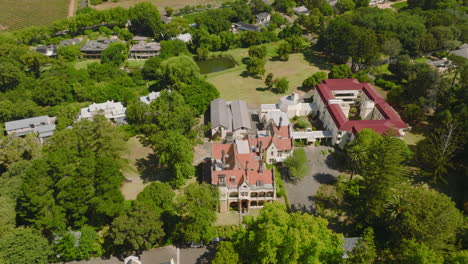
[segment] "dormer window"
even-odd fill
[[[225,183],[225,177],[227,177],[223,174],[221,175],[219,175],[218,178],[218,184],[221,185],[225,185],[226,181]]]
[[[230,180],[231,184],[235,184],[235,181],[236,177],[234,176],[230,176]]]

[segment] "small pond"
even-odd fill
[[[236,66],[235,62],[230,58],[228,57],[219,57],[217,58],[211,58],[206,60],[200,61],[196,61],[196,62],[200,69],[200,73],[203,74],[207,74],[209,73],[223,71],[232,68]]]

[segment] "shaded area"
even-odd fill
[[[206,251],[200,256],[197,259],[195,263],[196,264],[207,264],[211,263],[212,259],[213,259],[216,252],[216,246],[215,244],[211,244],[206,247]]]
[[[140,173],[141,178],[145,183],[155,181],[157,180],[163,182],[168,182],[172,180],[171,173],[167,168],[163,168],[158,165],[158,161],[157,157],[153,154],[149,154],[146,158],[136,160],[136,165],[139,173]]]

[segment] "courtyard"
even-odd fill
[[[332,183],[342,172],[338,171],[339,163],[331,152],[335,149],[327,146],[311,146],[304,147],[307,154],[310,170],[309,174],[300,181],[294,182],[285,179],[285,186],[291,208],[295,211],[300,211],[310,213],[315,213],[315,196],[317,191],[321,184]]]

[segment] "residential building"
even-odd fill
[[[63,46],[76,45],[80,43],[83,39],[84,38],[72,38],[74,39],[69,39],[60,41],[59,46]]]
[[[153,92],[155,91],[152,92],[145,96],[140,97],[140,101],[144,103],[149,105],[151,102],[160,96],[160,92]]]
[[[218,98],[213,100],[210,104],[211,130],[211,134],[213,138],[218,137],[222,139],[230,138],[231,139],[245,139],[252,129],[250,114],[245,101],[240,100],[230,101],[226,101],[220,98]]]
[[[310,115],[316,108],[315,104],[302,102],[303,101],[301,97],[296,93],[292,93],[291,95],[287,95],[282,97],[279,102],[278,106],[280,110],[286,113],[288,118],[292,118],[296,116],[305,116]]]
[[[40,45],[35,48],[35,51],[40,53],[44,55],[52,58],[57,56],[57,52],[58,46],[56,45]]]
[[[92,40],[87,42],[82,46],[80,50],[83,54],[83,57],[88,58],[100,59],[102,53],[110,44],[120,40],[117,38],[112,38],[108,39],[103,37],[96,40]]]
[[[160,43],[154,42],[147,43],[143,41],[138,42],[140,43],[135,44],[130,47],[129,56],[130,59],[146,59],[159,55],[161,48]]]
[[[242,22],[236,22],[238,23],[233,23],[232,26],[231,30],[232,32],[243,31],[260,31],[262,27],[258,25],[255,25]]]
[[[309,13],[308,9],[304,6],[301,6],[293,8],[292,9],[296,15],[309,15]]]
[[[381,134],[388,133],[390,129],[397,136],[404,136],[404,131],[409,128],[407,124],[403,122],[398,114],[376,91],[370,83],[360,83],[355,79],[329,79],[324,81],[316,86],[316,95],[313,99],[314,103],[317,107],[317,113],[324,126],[332,135],[332,144],[338,144],[341,148],[348,142],[354,140],[358,132],[365,128],[369,128]],[[351,107],[358,111],[353,120],[348,119]]]
[[[126,123],[125,116],[126,109],[121,102],[114,102],[113,100],[98,104],[94,103],[87,107],[81,109],[78,119],[79,120],[85,119],[92,120],[95,115],[101,114],[105,116],[109,120],[116,123],[117,125],[121,125]]]
[[[191,42],[192,40],[192,35],[190,33],[186,33],[184,34],[180,34],[177,36],[171,39],[175,40],[179,40],[184,42],[185,43]]]
[[[219,212],[226,212],[231,209],[246,212],[251,208],[259,208],[263,207],[265,203],[269,203],[276,200],[276,186],[275,177],[273,169],[267,169],[263,161],[261,148],[257,145],[250,145],[249,140],[235,140],[235,143],[225,144],[212,144],[211,171],[211,184],[218,186],[220,195],[219,208]]]
[[[279,123],[275,122],[273,119],[269,119],[266,123],[264,130],[259,130],[255,136],[249,136],[248,140],[251,147],[256,150],[261,152],[266,162],[272,164],[283,162],[287,158],[293,154],[293,143],[291,135],[292,129],[288,120],[281,117],[279,119]]]
[[[55,122],[56,118],[47,116],[40,116],[36,117],[18,120],[7,122],[5,122],[5,130],[8,135],[12,134],[15,136],[24,136],[33,133],[37,133],[40,141],[44,143],[47,138],[53,135],[56,127]]]
[[[263,12],[256,15],[256,24],[259,25],[268,25],[270,21],[271,17],[271,15],[270,14],[266,12]]]

